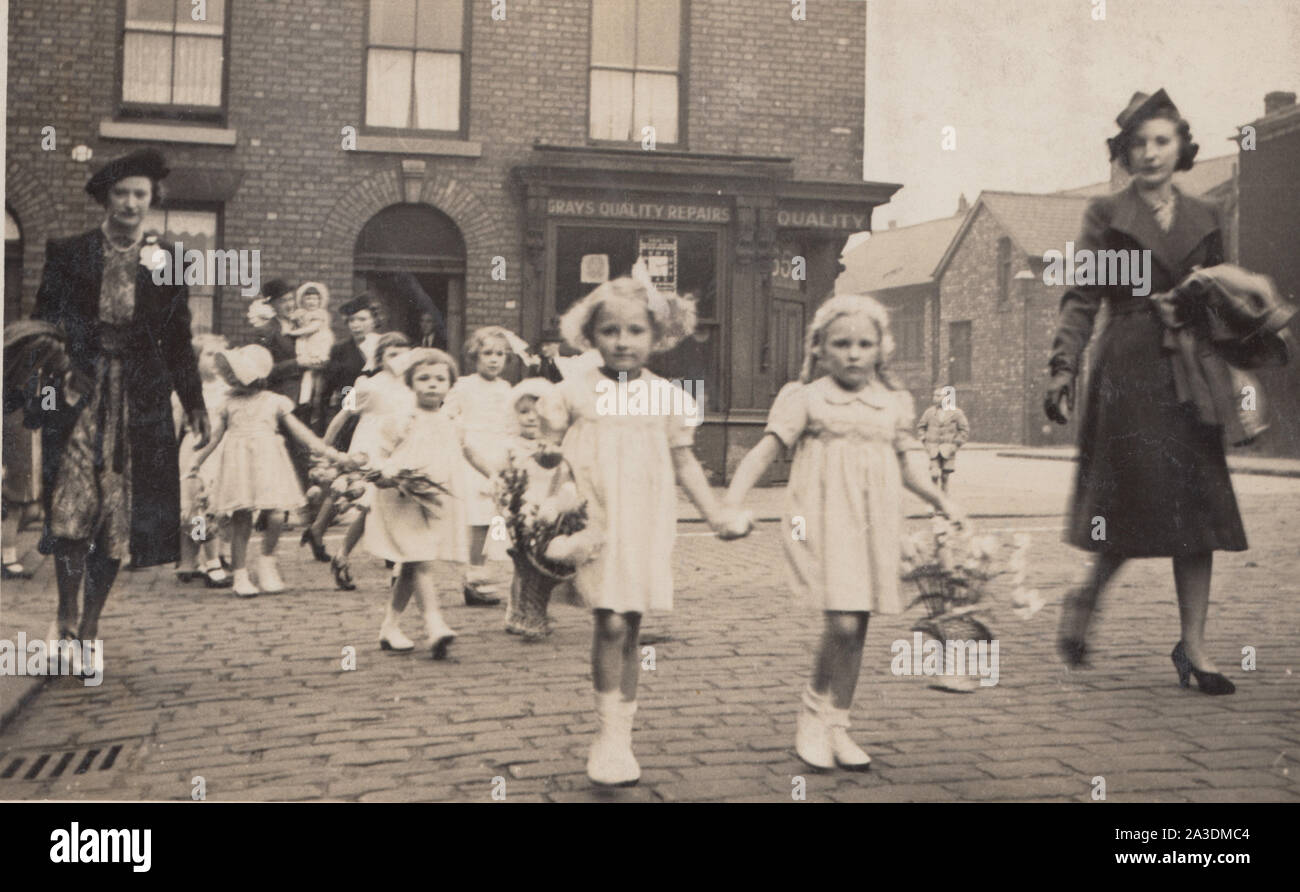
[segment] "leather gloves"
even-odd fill
[[[1070,414],[1073,412],[1075,403],[1075,374],[1063,370],[1055,373],[1052,377],[1044,397],[1044,412],[1050,420],[1063,425],[1068,423]]]

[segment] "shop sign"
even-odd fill
[[[781,228],[827,229],[853,231],[863,231],[868,229],[870,215],[826,210],[800,210],[780,209],[777,213],[777,225]]]
[[[595,217],[599,218],[640,220],[665,222],[716,223],[729,223],[731,218],[729,207],[689,204],[676,204],[652,202],[627,202],[550,198],[547,202],[547,215]]]

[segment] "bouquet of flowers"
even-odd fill
[[[529,478],[528,470],[513,463],[498,475],[496,482],[496,500],[503,513],[505,524],[513,545],[511,553],[518,565],[521,561],[553,579],[560,581],[573,577],[576,565],[589,561],[600,544],[594,530],[588,530],[586,502],[578,494],[572,474],[560,453],[543,448],[533,458],[544,470],[552,470],[563,464],[566,472],[554,474],[548,486],[536,486]]]
[[[994,535],[977,536],[970,530],[958,530],[946,518],[936,517],[929,534],[917,533],[903,540],[901,579],[915,584],[919,594],[908,606],[924,605],[930,618],[968,614],[980,608],[992,590],[991,582],[998,577],[1009,576],[1012,589],[1009,599],[1015,614],[1023,619],[1033,615],[1044,604],[1036,591],[1025,589],[1023,585],[1026,568],[1026,553],[1031,541],[1027,534],[1018,534],[1007,544]]]
[[[365,508],[362,502],[368,482],[380,488],[396,488],[402,496],[412,498],[425,512],[436,515],[441,506],[441,497],[451,495],[447,487],[420,471],[401,469],[394,473],[385,474],[379,469],[369,465],[369,457],[364,453],[349,454],[345,461],[335,462],[323,457],[316,458],[308,474],[311,484],[305,496],[314,510],[328,494],[334,498],[340,514],[352,508]]]

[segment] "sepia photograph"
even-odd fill
[[[6,4],[3,512],[0,624],[0,802],[65,804],[32,859],[47,864],[118,861],[149,871],[149,831],[118,840],[106,804],[299,803],[929,803],[945,821],[956,804],[1078,803],[1099,863],[1249,864],[1259,826],[1217,806],[1300,802],[1300,360],[1300,5],[1280,0],[12,0]],[[1175,823],[1099,816],[1098,802],[1177,804]]]

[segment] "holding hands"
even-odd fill
[[[748,535],[754,529],[754,517],[752,512],[735,505],[728,504],[723,506],[711,524],[718,537],[724,540],[732,540],[742,538]]]

